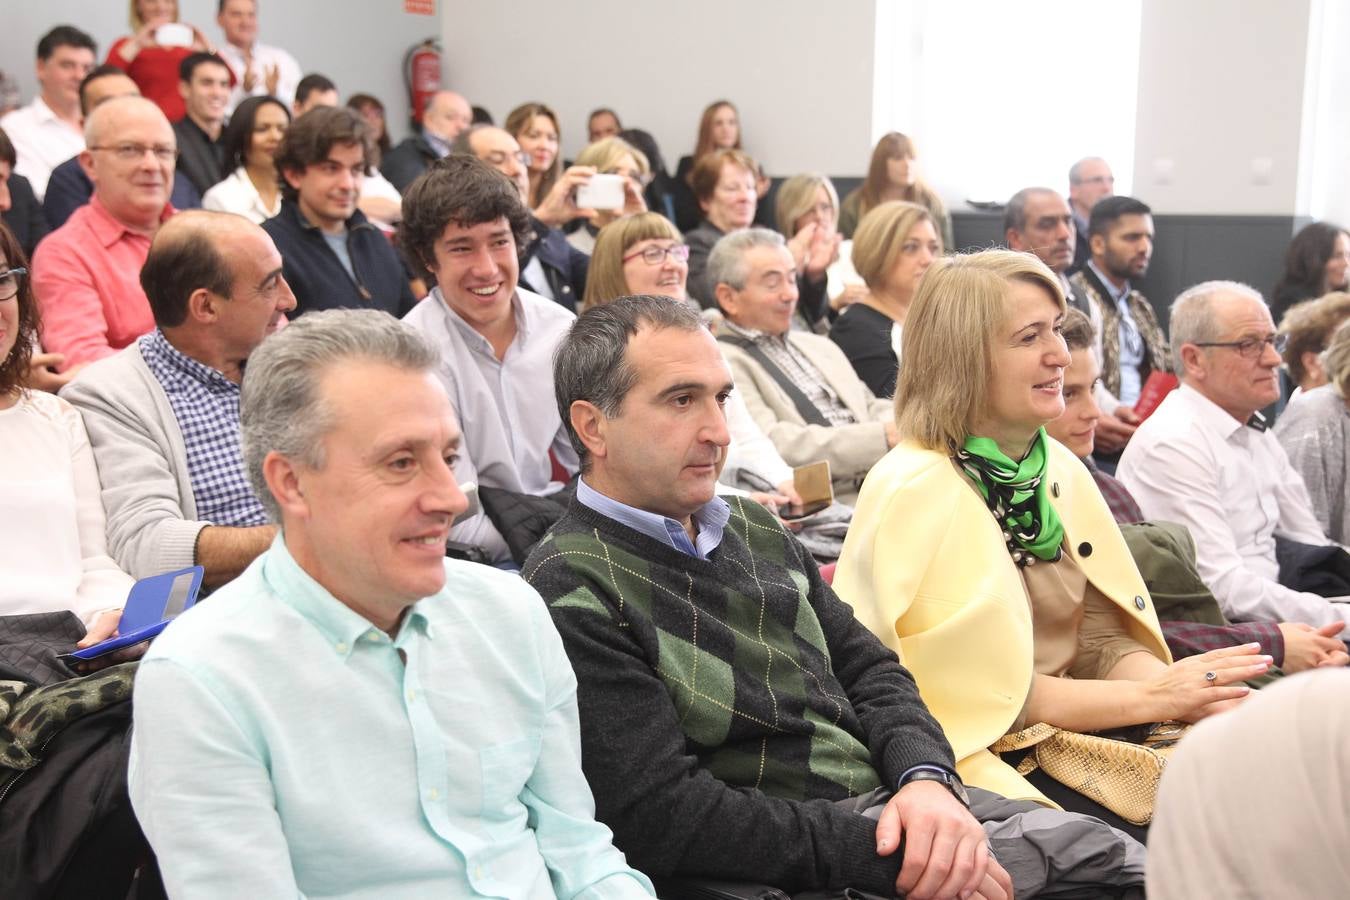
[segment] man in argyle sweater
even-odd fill
[[[755,503],[717,499],[714,486],[728,438],[722,406],[733,384],[716,342],[689,310],[669,300],[639,296],[594,309],[579,318],[557,353],[554,372],[560,412],[584,466],[575,502],[527,559],[523,575],[546,599],[578,679],[583,766],[596,798],[598,818],[610,826],[631,864],[655,877],[731,879],[838,897],[845,887],[877,896],[1004,898],[1041,890],[1064,870],[1094,885],[1142,883],[1143,848],[1099,822],[964,788],[954,772],[951,749],[908,673],[821,579],[810,557],[767,510]],[[1094,860],[1061,865],[1070,846],[1075,860],[1089,847]]]

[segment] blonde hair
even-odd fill
[[[630,293],[623,271],[623,256],[637,243],[650,239],[670,239],[680,242],[682,235],[673,223],[658,213],[646,212],[620,218],[600,229],[592,254],[582,306],[583,311],[597,305],[603,305]]]
[[[1342,397],[1350,396],[1350,322],[1345,322],[1338,327],[1327,350],[1322,355],[1322,363],[1329,381]]]
[[[133,37],[145,26],[145,22],[141,17],[138,8],[140,0],[129,0],[129,10],[128,19]],[[178,22],[180,14],[178,0],[174,1],[174,14],[171,21]]]
[[[617,167],[623,155],[630,155],[643,175],[650,174],[650,166],[645,154],[621,138],[614,135],[600,140],[586,146],[576,158],[574,165],[593,167],[602,172]]]
[[[941,254],[941,235],[936,222],[928,209],[920,205],[904,201],[890,201],[876,207],[863,216],[854,234],[852,256],[854,268],[872,292],[882,288],[912,229],[923,220],[929,222],[937,235]]]
[[[817,188],[824,188],[837,217],[839,210],[839,200],[837,192],[829,178],[821,174],[810,173],[792,176],[781,183],[777,192],[775,212],[778,230],[789,239],[797,232],[794,226],[796,220],[812,211],[815,205],[815,196]]]
[[[907,316],[902,336],[902,360],[894,400],[898,433],[928,449],[951,453],[963,444],[973,424],[986,415],[993,364],[993,343],[1008,319],[1010,282],[1019,281],[1043,287],[1061,311],[1067,309],[1063,289],[1054,273],[1033,254],[998,249],[948,257],[935,261],[925,274]]]

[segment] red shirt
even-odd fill
[[[106,62],[124,71],[136,84],[144,96],[157,104],[170,122],[176,122],[186,115],[185,102],[178,91],[180,62],[195,51],[190,47],[144,47],[129,63],[120,56],[119,49],[132,38],[124,37],[117,40],[110,49]]]
[[[138,279],[151,243],[151,237],[128,230],[93,197],[88,204],[77,209],[61,228],[53,232],[38,245],[32,259],[32,282],[42,316],[42,343],[45,350],[66,354],[64,368],[110,356],[156,326],[149,304]],[[161,221],[175,211],[167,204]]]

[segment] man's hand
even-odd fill
[[[887,804],[881,814],[876,833],[878,855],[892,855],[904,840],[903,862],[896,884],[896,892],[912,900],[947,900],[951,898],[981,897],[985,900],[1009,900],[1013,897],[1011,878],[990,855],[987,838],[983,829],[970,812],[941,784],[930,781],[913,781],[903,787]]]
[[[1290,674],[1318,667],[1332,667],[1350,665],[1350,655],[1346,651],[1346,644],[1337,636],[1345,627],[1345,622],[1336,622],[1315,629],[1310,625],[1303,623],[1280,623],[1278,627],[1284,637],[1285,651],[1282,666],[1285,672]]]
[[[1095,449],[1107,453],[1114,453],[1123,449],[1135,431],[1139,420],[1132,410],[1122,405],[1114,414],[1103,413],[1096,426],[1095,441]]]
[[[274,96],[276,95],[280,77],[279,64],[274,64],[266,67],[264,76],[267,94]]]
[[[795,480],[790,478],[776,485],[777,493],[785,497],[788,503],[794,504],[799,506],[802,504],[802,500],[795,487]]]

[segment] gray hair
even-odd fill
[[[713,247],[706,264],[706,282],[714,291],[717,284],[724,283],[736,290],[744,289],[749,273],[744,258],[749,251],[758,247],[786,247],[786,240],[780,233],[763,227],[752,227],[732,232],[723,236]]]
[[[1094,156],[1089,156],[1081,159],[1072,164],[1069,170],[1069,179],[1072,186],[1081,183],[1082,179],[1081,175],[1083,167],[1087,164],[1093,162],[1106,162],[1102,157]]]
[[[592,307],[576,320],[555,353],[553,363],[555,394],[559,413],[572,446],[579,458],[583,475],[590,469],[589,451],[571,424],[570,412],[573,403],[579,400],[591,403],[609,419],[619,414],[624,399],[637,381],[637,374],[626,354],[627,344],[644,324],[656,329],[701,330],[705,327],[701,318],[690,306],[666,296],[634,295]]]
[[[333,412],[321,400],[321,382],[329,367],[355,358],[413,371],[431,371],[438,361],[436,350],[412,327],[382,311],[335,309],[306,314],[279,332],[265,339],[248,359],[242,386],[240,411],[242,453],[249,484],[274,521],[280,522],[280,510],[263,477],[263,460],[272,451],[316,469],[325,465],[322,438],[333,426]]]
[[[1341,324],[1337,329],[1328,348],[1319,355],[1328,380],[1342,397],[1346,397],[1350,386],[1350,321]]]
[[[1028,187],[1020,190],[1010,198],[1005,207],[1003,222],[1003,234],[1005,238],[1008,231],[1023,232],[1027,226],[1026,207],[1029,200],[1035,196],[1049,195],[1060,196],[1056,190],[1044,187]]]
[[[1171,307],[1169,325],[1173,370],[1179,379],[1185,380],[1185,369],[1182,353],[1182,345],[1217,341],[1220,337],[1219,324],[1213,308],[1213,300],[1221,294],[1235,294],[1264,303],[1263,297],[1257,290],[1246,284],[1227,280],[1215,280],[1199,284],[1185,290],[1176,298]]]

